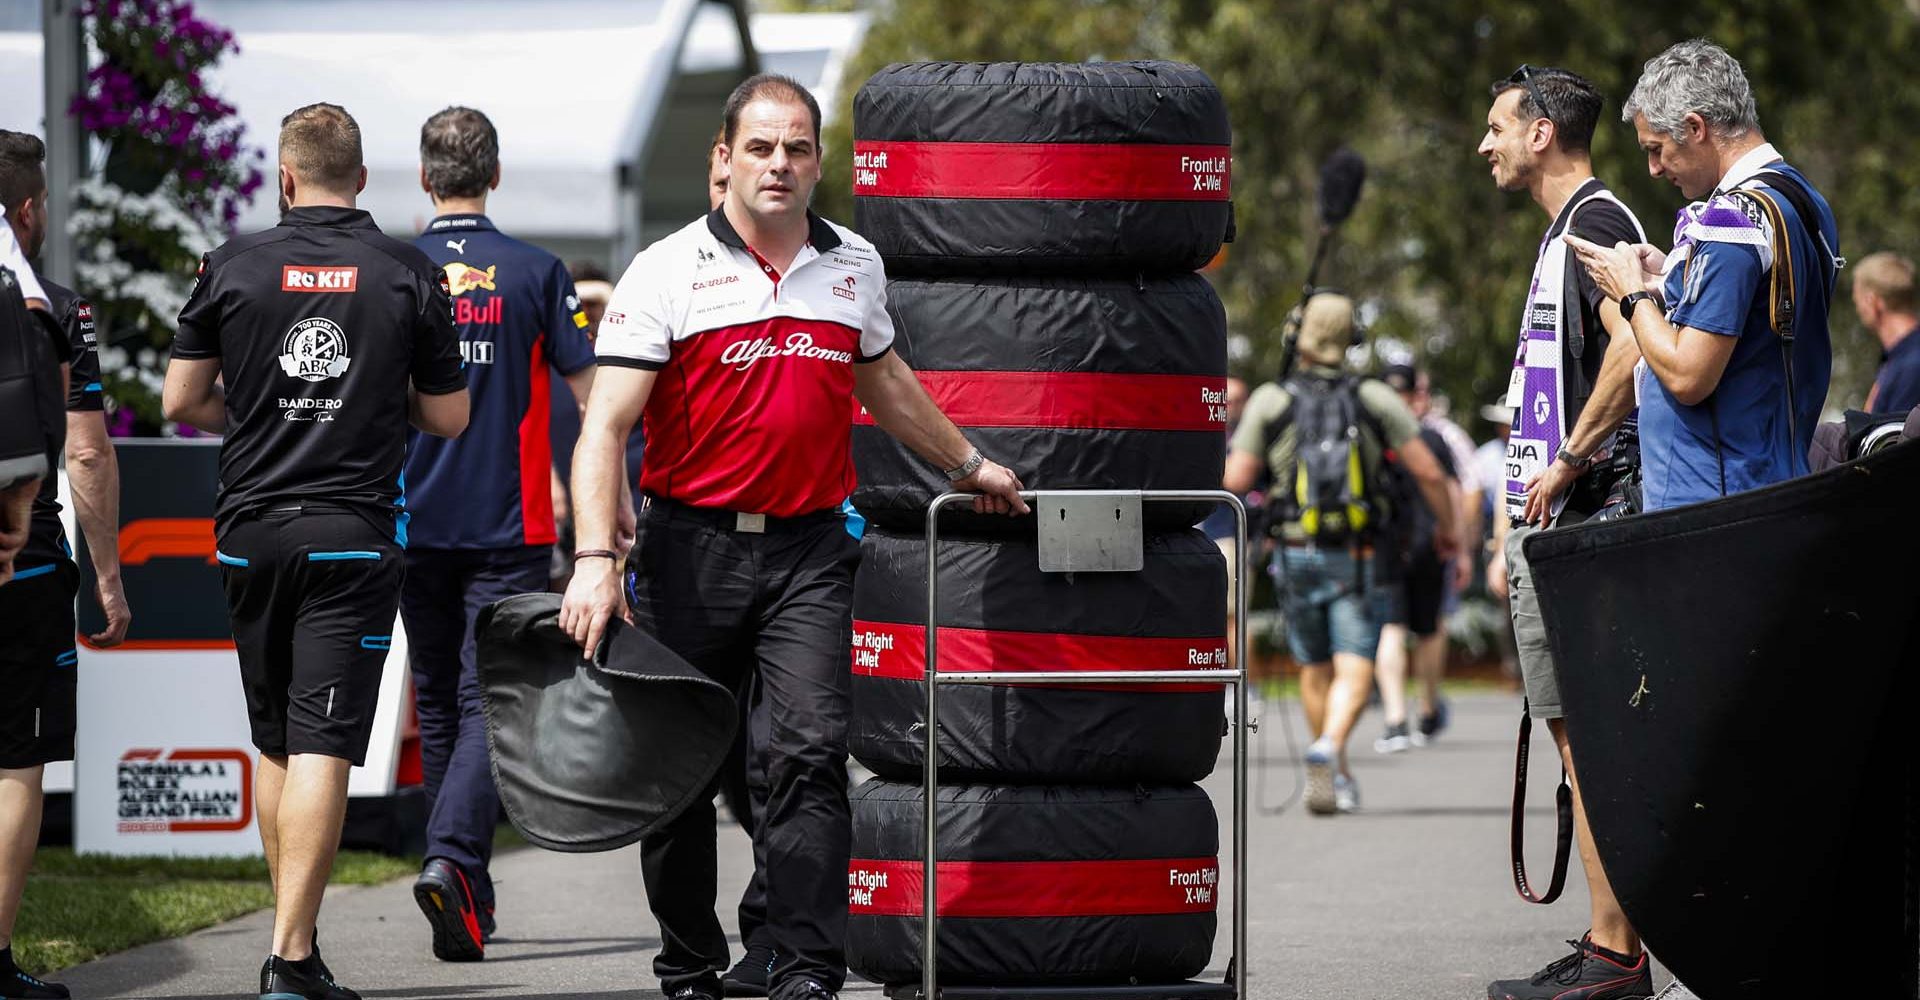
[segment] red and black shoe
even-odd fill
[[[1488,1000],[1647,1000],[1654,994],[1650,959],[1644,951],[1634,959],[1600,947],[1583,937],[1580,941],[1567,941],[1575,950],[1527,979],[1495,981],[1488,986]]]
[[[428,859],[414,887],[414,897],[433,928],[433,955],[443,961],[481,961],[484,957],[485,940],[467,878],[456,864],[441,858]]]

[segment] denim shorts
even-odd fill
[[[1286,547],[1276,550],[1272,566],[1286,620],[1290,651],[1300,665],[1329,663],[1335,653],[1346,653],[1372,660],[1376,657],[1381,625],[1390,614],[1394,597],[1390,588],[1377,585],[1371,558],[1359,557],[1359,575],[1356,575],[1356,556],[1351,550],[1308,547]]]

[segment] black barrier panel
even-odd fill
[[[1913,997],[1916,977],[1911,809],[1916,758],[1910,725],[1920,658],[1920,535],[1911,525],[1920,491],[1920,442],[1826,472],[1728,499],[1607,523],[1546,532],[1527,541],[1565,702],[1568,732],[1595,838],[1614,891],[1651,951],[1704,998],[1738,1000],[1833,992],[1865,997]],[[1834,976],[1834,991],[1808,983]]]
[[[119,547],[123,583],[133,620],[123,649],[182,649],[231,648],[232,636],[216,551],[212,513],[218,484],[218,440],[114,439],[121,480]],[[77,626],[82,639],[105,628],[104,618],[94,594],[97,582],[82,532],[76,532],[77,560],[83,574]]]

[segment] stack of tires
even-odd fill
[[[1225,310],[1210,284],[1196,273],[1231,236],[1229,130],[1223,97],[1200,70],[1175,63],[1139,62],[1089,65],[922,63],[890,66],[870,79],[855,98],[855,228],[877,245],[889,270],[888,308],[896,327],[895,348],[970,440],[1034,489],[1218,489],[1224,460]],[[1223,731],[1221,687],[1206,685],[1009,685],[943,686],[939,721],[939,978],[952,986],[1109,986],[1176,983],[1204,971],[1213,950],[1219,877],[1217,816],[1197,782],[1213,771]],[[870,522],[854,599],[852,753],[879,776],[854,791],[848,962],[854,973],[891,985],[920,979],[925,726],[926,504],[949,488],[944,476],[860,415],[855,421],[856,505]],[[1144,568],[1133,573],[1041,573],[1034,522],[950,508],[942,517],[937,620],[941,672],[1204,669],[1226,665],[1224,559],[1194,525],[1206,507],[1149,503]]]

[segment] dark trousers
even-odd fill
[[[838,516],[815,515],[783,522],[769,519],[765,534],[741,533],[705,515],[657,502],[643,514],[631,586],[636,622],[704,672],[739,692],[753,680],[754,710],[765,708],[766,726],[751,736],[748,758],[765,761],[765,802],[755,846],[765,880],[766,928],[779,955],[771,977],[776,994],[787,983],[809,979],[834,992],[845,982],[846,874],[851,843],[846,763],[850,700],[851,591],[860,550]],[[718,975],[729,963],[726,937],[716,914],[716,818],[711,795],[701,797],[670,825],[643,840],[642,868],[651,907],[662,929],[663,947],[654,966],[665,993],[698,983],[718,994]]]
[[[494,550],[409,550],[401,606],[414,682],[425,785],[429,806],[426,856],[451,860],[468,876],[477,906],[486,914],[494,906],[494,890],[488,869],[501,806],[491,773],[482,701],[475,660],[474,621],[482,608],[508,596],[546,590],[550,549],[541,546]]]
[[[766,926],[766,907],[765,854],[759,832],[759,820],[765,813],[767,793],[764,758],[749,751],[752,745],[764,746],[767,721],[766,700],[757,696],[757,685],[749,684],[739,694],[739,726],[734,747],[721,773],[721,795],[736,821],[752,840],[754,871],[743,893],[737,909],[742,945],[749,948],[756,946],[772,947],[770,932]]]

